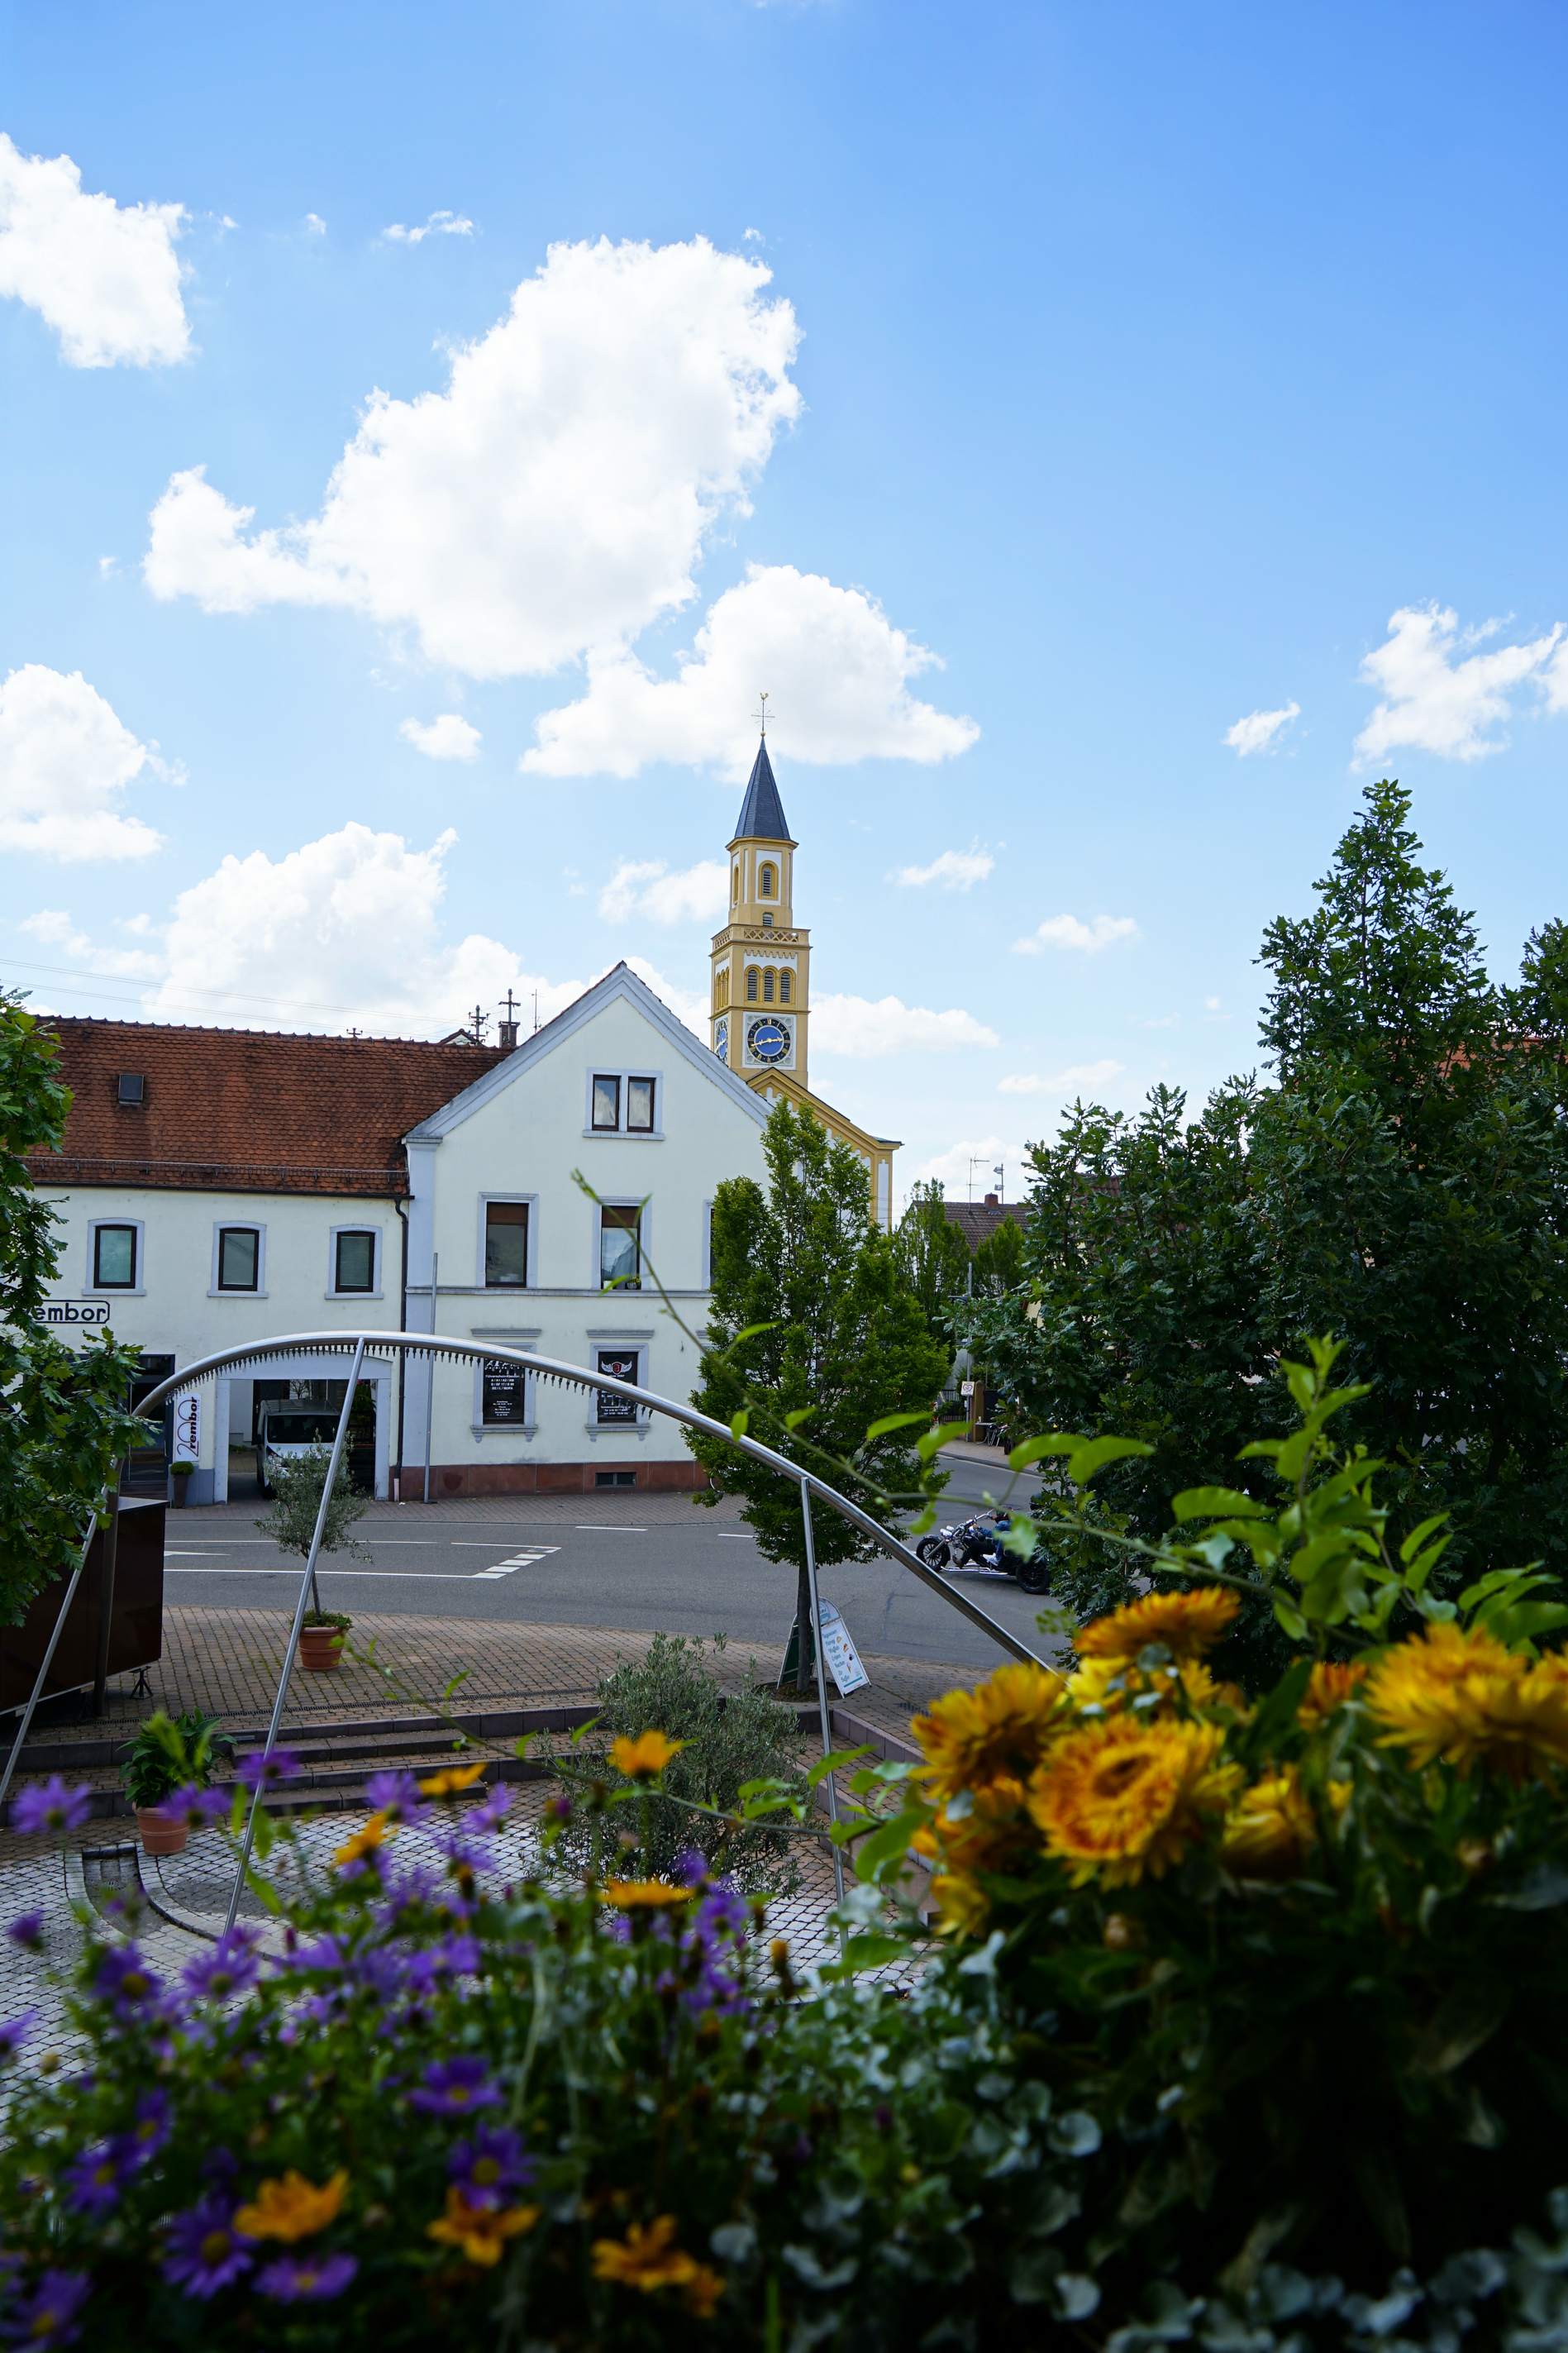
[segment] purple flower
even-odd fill
[[[437,1969],[458,1974],[478,1974],[481,1965],[481,1952],[478,1940],[469,1935],[454,1934],[447,1936],[432,1948],[431,1958]]]
[[[167,2227],[163,2277],[190,2295],[208,2299],[239,2279],[251,2265],[253,2242],[234,2228],[235,2204],[228,2195],[208,2195],[191,2209],[175,2215]]]
[[[419,1820],[428,1810],[421,1802],[417,1778],[412,1772],[399,1769],[380,1770],[367,1778],[364,1787],[365,1802],[373,1811],[384,1811],[393,1822]]]
[[[403,1989],[405,1973],[405,1965],[398,1956],[384,1947],[373,1947],[355,1957],[352,1969],[353,1982],[384,2005]]]
[[[254,1751],[247,1755],[237,1766],[237,1778],[249,1788],[275,1788],[285,1780],[298,1777],[301,1769],[300,1759],[294,1753],[281,1747],[265,1752]]]
[[[91,1814],[91,1789],[85,1784],[70,1789],[58,1774],[40,1785],[31,1785],[19,1792],[11,1809],[11,1827],[20,1833],[47,1833],[58,1836],[85,1825]]]
[[[220,2000],[248,1990],[258,1980],[259,1966],[255,1948],[259,1940],[259,1931],[238,1925],[223,1932],[211,1948],[186,1965],[182,1973],[182,1983],[193,1997]]]
[[[37,2007],[21,2014],[14,2020],[0,2026],[0,2065],[9,2061],[31,2033],[41,2012]]]
[[[308,1972],[318,1971],[342,1972],[346,1968],[346,1959],[342,1947],[336,1939],[329,1935],[318,1938],[314,1944],[299,1947],[282,1965],[291,1971]]]
[[[231,2184],[239,2171],[238,2160],[226,2145],[215,2144],[207,2152],[202,2163],[201,2171],[204,2178],[222,2185]]]
[[[89,2220],[101,2220],[118,2204],[123,2180],[134,2168],[134,2163],[116,2143],[103,2143],[79,2155],[64,2170],[63,2178],[71,2205]]]
[[[425,2071],[424,2086],[411,2094],[411,2105],[429,2115],[463,2116],[481,2106],[500,2105],[500,2092],[487,2080],[486,2063],[481,2058],[461,2056],[430,2064]]]
[[[325,2300],[340,2295],[357,2275],[358,2260],[350,2253],[342,2253],[326,2255],[290,2255],[272,2263],[257,2274],[256,2286],[265,2297],[282,2303]]]
[[[37,1951],[41,1948],[44,1942],[43,1928],[45,1916],[42,1911],[33,1911],[20,1916],[11,1924],[6,1932],[9,1939],[26,1949]]]
[[[75,2342],[81,2331],[75,2322],[90,2293],[90,2282],[87,2274],[68,2274],[52,2270],[44,2272],[32,2295],[12,2310],[6,2325],[6,2336],[16,2344],[39,2348],[62,2347]]]
[[[542,1810],[546,1820],[563,1827],[572,1820],[574,1810],[574,1801],[569,1793],[563,1791],[553,1796],[547,1800]]]
[[[376,1916],[386,1926],[393,1925],[401,1912],[427,1905],[432,1901],[440,1883],[438,1876],[429,1863],[418,1861],[394,1863],[384,1871],[383,1886],[385,1902]]]
[[[105,1954],[92,1989],[100,1999],[113,2003],[116,2019],[124,2023],[153,2021],[161,2015],[162,1979],[149,1967],[132,1942]]]
[[[525,2154],[520,2136],[513,2130],[480,2126],[476,2130],[471,2143],[465,2139],[455,2144],[448,2156],[448,2170],[468,2206],[479,2208],[498,2208],[506,2202],[507,2194],[531,2181],[535,2172],[535,2161]]]
[[[161,1802],[158,1810],[171,1819],[184,1820],[191,1831],[198,1831],[228,1814],[231,1801],[225,1791],[202,1788],[193,1783],[175,1791]]]
[[[516,1792],[508,1785],[499,1782],[493,1785],[488,1796],[466,1816],[466,1827],[471,1831],[486,1832],[498,1827],[510,1810]]]
[[[139,2167],[159,2152],[172,2136],[174,2127],[170,2094],[160,2087],[145,2091],[138,2100],[132,2126],[117,2139],[116,2146],[124,2152],[132,2164]]]
[[[708,1876],[708,1862],[700,1849],[689,1847],[679,1852],[674,1864],[674,1878],[678,1883],[688,1885],[698,1885]]]

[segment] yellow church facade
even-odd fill
[[[808,1107],[829,1133],[853,1149],[866,1165],[873,1218],[888,1229],[892,1224],[892,1160],[899,1143],[872,1135],[809,1090],[808,1071],[810,1009],[810,934],[795,923],[793,901],[795,842],[788,831],[763,733],[737,826],[730,843],[730,907],[728,923],[711,940],[710,1041],[714,1053],[770,1104],[782,1097]]]

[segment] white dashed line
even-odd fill
[[[475,1573],[474,1581],[500,1578],[524,1567],[535,1565],[544,1557],[558,1551],[560,1546],[542,1546],[517,1553],[507,1559]]]

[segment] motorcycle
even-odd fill
[[[1049,1588],[1049,1569],[1044,1554],[1037,1549],[1026,1558],[1006,1548],[1002,1539],[1012,1525],[1012,1514],[1005,1513],[980,1514],[964,1522],[952,1524],[921,1540],[916,1548],[917,1556],[925,1566],[940,1570],[957,1570],[973,1565],[1011,1576],[1026,1593],[1043,1593]]]

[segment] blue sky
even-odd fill
[[[1302,908],[1368,776],[1397,773],[1503,974],[1532,923],[1563,911],[1568,586],[1563,576],[1565,18],[1548,6],[750,5],[732,0],[504,6],[0,9],[0,355],[7,563],[0,586],[0,972],[58,1010],[435,1035],[513,984],[547,1012],[623,954],[700,1020],[717,881],[763,688],[814,955],[813,1084],[957,1195],[1047,1130],[1075,1091],[1129,1107],[1159,1078],[1201,1091],[1255,1060],[1258,938],[1274,913]]]

